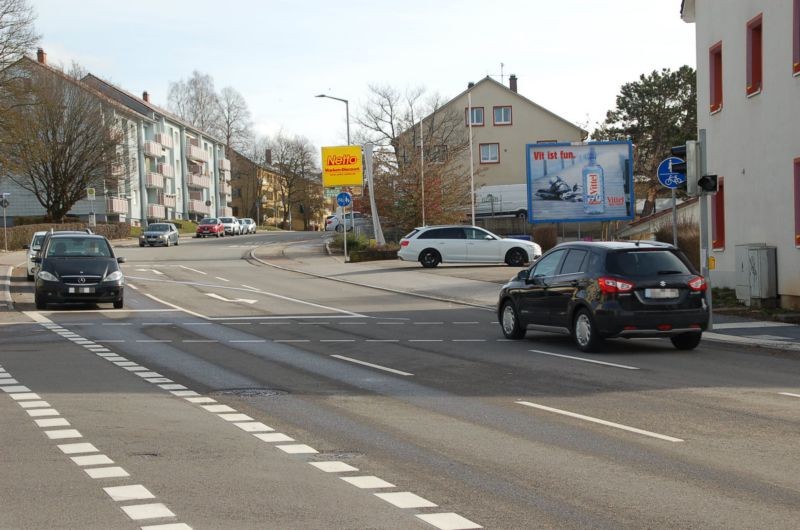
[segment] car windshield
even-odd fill
[[[609,273],[625,276],[642,277],[675,274],[691,274],[690,270],[680,257],[670,250],[641,250],[637,251],[628,251],[612,252],[607,255],[606,262],[606,268]]]
[[[165,232],[169,231],[169,225],[165,224],[152,224],[148,227],[148,231],[155,232]]]
[[[220,218],[220,222],[223,223],[232,223],[234,219],[230,218],[222,217],[224,218]]]
[[[45,236],[46,235],[36,235],[33,240],[31,244],[31,249],[35,250],[39,250],[40,249]]]
[[[74,257],[78,258],[87,257],[108,257],[112,256],[110,247],[107,241],[101,238],[61,237],[51,241],[47,251],[47,257]]]
[[[218,224],[218,220],[215,218],[206,218],[202,220],[200,224],[205,225],[214,225]]]

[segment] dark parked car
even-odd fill
[[[159,245],[169,246],[179,244],[179,232],[176,226],[171,223],[152,223],[143,231],[139,238],[139,246],[143,247],[146,245],[152,246]]]
[[[46,237],[39,255],[33,259],[40,266],[36,275],[35,292],[36,309],[45,309],[48,303],[112,303],[116,309],[123,308],[124,277],[118,265],[126,260],[116,257],[108,240],[103,236],[76,232],[50,233]]]
[[[210,236],[221,237],[225,237],[225,228],[218,218],[203,218],[197,228],[195,237],[197,238]]]
[[[707,284],[683,254],[673,246],[654,242],[575,242],[558,245],[546,253],[531,267],[522,271],[501,289],[497,309],[502,331],[507,338],[522,339],[528,329],[569,333],[579,350],[587,352],[599,349],[604,338],[621,337],[669,337],[676,348],[686,350],[696,348],[708,324],[709,314],[705,298]]]

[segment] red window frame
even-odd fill
[[[793,166],[794,168],[794,210],[795,232],[795,245],[800,249],[800,158],[795,158]]]
[[[794,75],[800,74],[800,0],[794,0],[793,5],[793,23],[792,27],[793,35],[793,60],[792,71]]]
[[[498,142],[489,142],[487,143],[479,143],[479,164],[500,164],[500,151]],[[482,157],[481,148],[483,146],[487,146],[490,145],[497,145],[497,161],[490,161],[484,162]]]
[[[724,190],[724,179],[720,176],[718,179],[718,192],[712,196],[711,207],[712,241],[712,250],[725,250],[725,213]]]
[[[513,111],[511,105],[502,105],[498,106],[493,106],[493,126],[508,126],[513,125]],[[509,122],[497,122],[495,113],[496,109],[501,109],[504,108],[509,108]]]
[[[763,40],[763,14],[759,14],[747,23],[747,54],[746,58],[747,74],[746,94],[749,96],[758,94],[762,91],[763,48],[762,44]]]
[[[710,112],[713,113],[721,110],[723,103],[722,63],[722,43],[721,41],[713,45],[709,50],[709,68],[710,90],[709,94],[710,100]]]
[[[470,125],[470,108],[474,111],[476,109],[481,109],[483,118],[482,122],[478,123],[472,123],[472,127],[483,127],[485,124],[485,110],[483,106],[473,106],[471,107],[465,107],[465,124],[468,128]]]

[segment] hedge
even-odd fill
[[[8,242],[7,247],[9,251],[20,250],[26,245],[30,243],[34,233],[38,231],[48,231],[52,228],[55,231],[70,230],[84,230],[89,227],[87,223],[67,223],[63,224],[47,224],[25,225],[17,226],[6,229],[5,234],[7,234]],[[131,226],[127,223],[115,223],[111,224],[97,224],[92,230],[95,234],[103,235],[110,239],[125,239],[130,236]],[[0,235],[0,242],[5,243],[5,235]],[[0,233],[4,232],[0,227]],[[0,248],[6,248],[4,245]]]

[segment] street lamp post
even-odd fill
[[[339,101],[344,103],[346,107],[346,115],[347,137],[347,145],[350,145],[350,131],[349,108],[349,104],[348,100],[328,95],[324,94],[321,94],[314,96],[320,98],[327,98]]]

